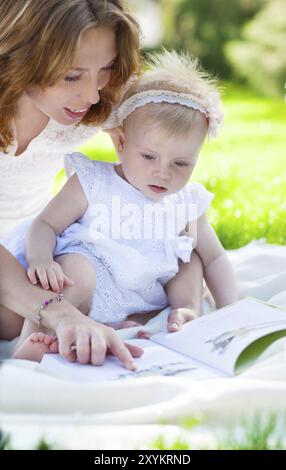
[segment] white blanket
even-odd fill
[[[151,377],[127,381],[119,383],[113,382],[98,385],[67,382],[40,372],[37,364],[26,361],[7,361],[0,369],[0,423],[25,423],[82,424],[157,423],[163,420],[173,424],[179,418],[188,414],[198,415],[204,418],[217,420],[254,413],[257,409],[278,411],[286,409],[286,340],[280,339],[269,348],[260,362],[239,376],[231,379],[213,379],[206,381],[193,382],[186,376],[181,378]],[[253,296],[286,307],[286,247],[270,245],[257,241],[229,253],[237,274],[240,292],[240,297]],[[165,314],[153,321],[153,325],[164,320]],[[7,344],[2,344],[2,354],[7,352]]]

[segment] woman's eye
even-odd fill
[[[109,71],[114,69],[115,67],[115,63],[112,64],[108,66],[103,68],[102,70]]]
[[[74,77],[70,76],[72,77],[67,76],[64,80],[67,82],[74,82],[79,80],[80,78],[80,76],[72,76]]]

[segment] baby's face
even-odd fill
[[[154,200],[158,200],[167,195],[175,193],[184,187],[190,178],[196,164],[199,152],[205,138],[207,128],[206,119],[202,115],[202,120],[186,135],[179,134],[173,135],[167,135],[165,128],[145,126],[132,125],[132,121],[130,118],[130,125],[126,125],[124,148],[120,153],[121,167],[121,175],[132,185],[139,190],[147,197]]]

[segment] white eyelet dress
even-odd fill
[[[179,258],[186,262],[190,261],[193,245],[193,238],[180,234],[190,220],[201,216],[214,196],[200,184],[196,183],[189,184],[177,194],[169,195],[157,201],[152,201],[118,175],[111,163],[92,161],[77,152],[66,157],[66,167],[76,172],[89,203],[87,211],[79,221],[67,228],[57,240],[56,255],[75,252],[85,255],[95,267],[96,275],[96,290],[94,294],[90,315],[93,319],[104,323],[124,320],[130,314],[136,312],[145,312],[165,308],[169,303],[163,286],[178,273],[178,262]],[[167,227],[166,219],[159,217],[163,214],[174,214],[174,210],[180,207],[176,214],[176,227]],[[150,213],[155,214],[152,218],[148,217]],[[193,210],[188,210],[191,205]]]

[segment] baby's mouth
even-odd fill
[[[149,187],[153,192],[158,193],[162,193],[168,190],[167,189],[167,188],[159,186],[153,185],[149,185]]]

